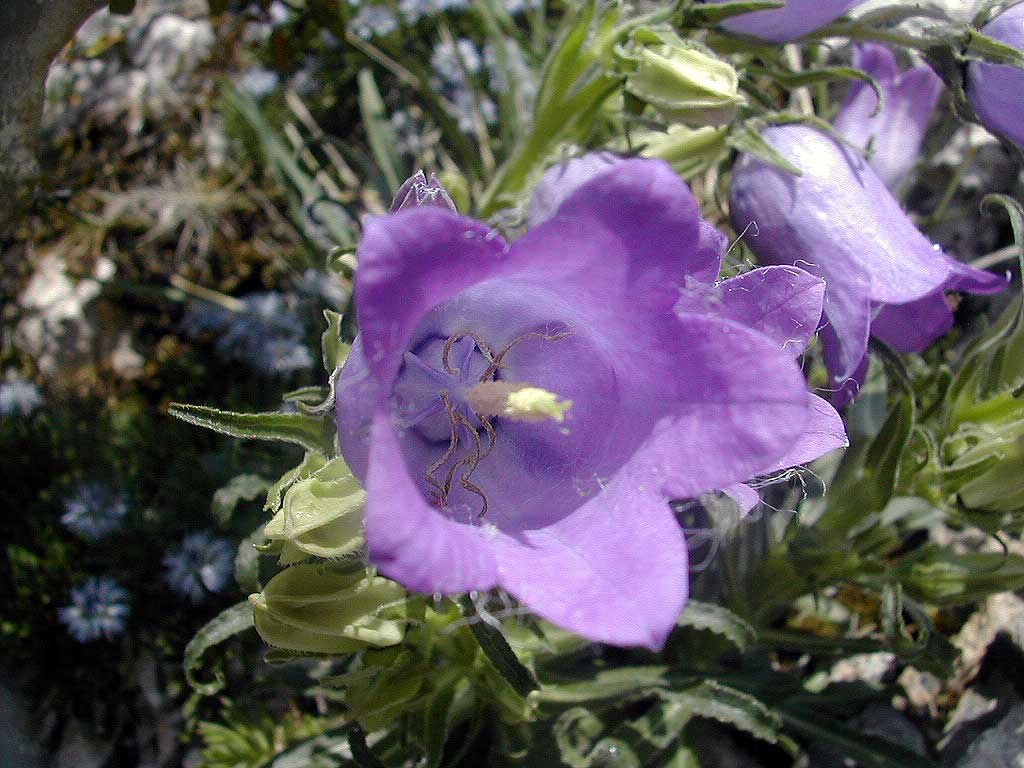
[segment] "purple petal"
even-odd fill
[[[967,94],[969,101],[983,123],[992,130],[1005,136],[1024,150],[1024,69],[1007,65],[1000,65],[973,61],[968,65]],[[1020,50],[1024,50],[1024,5],[1016,4],[999,15],[982,29],[983,33],[997,40]]]
[[[879,312],[872,321],[870,333],[900,353],[918,352],[925,349],[934,341],[948,332],[953,325],[954,315],[946,299],[943,291],[938,291],[924,298],[910,303],[886,305]]]
[[[429,310],[472,285],[498,273],[504,261],[506,243],[500,236],[480,223],[439,208],[424,207],[410,209],[388,216],[367,218],[358,254],[359,266],[355,281],[359,325],[369,367],[382,383],[389,386],[402,362],[402,355],[415,329]]]
[[[533,229],[511,246],[518,276],[546,285],[566,295],[588,293],[589,310],[607,317],[611,326],[615,325],[613,308],[642,305],[644,312],[670,309],[687,275],[710,282],[719,272],[720,258],[716,251],[721,241],[699,226],[699,210],[693,195],[668,164],[658,160],[623,160],[610,172],[603,173],[578,187],[559,207],[555,216]]]
[[[560,626],[597,641],[626,646],[642,646],[657,650],[662,647],[687,599],[687,552],[683,536],[662,493],[622,471],[597,495],[566,518],[544,528],[501,539],[497,552],[501,585],[537,613]]]
[[[808,463],[817,459],[834,450],[847,447],[849,443],[843,421],[834,407],[823,399],[812,394],[809,398],[804,428],[789,450],[781,459],[763,468],[759,474],[765,474]]]
[[[801,433],[807,416],[807,393],[801,371],[791,357],[780,350],[778,342],[734,322],[684,312],[677,328],[671,329],[665,342],[679,372],[651,394],[666,401],[669,412],[655,424],[649,437],[632,458],[631,465],[642,466],[672,498],[690,498],[749,478],[784,455]]]
[[[763,261],[774,264],[794,264],[823,277],[829,285],[838,280],[851,284],[844,274],[854,269],[859,280],[867,283],[857,290],[875,302],[898,303],[918,299],[942,286],[950,268],[938,257],[931,244],[915,227],[877,175],[855,152],[815,129],[798,125],[769,127],[762,132],[763,138],[804,173],[797,177],[745,154],[734,169],[732,193],[732,218],[738,231],[754,220],[759,234],[747,242]]]
[[[493,536],[488,529],[455,521],[429,505],[411,479],[391,422],[391,417],[386,404],[379,404],[373,419],[370,438],[369,467],[367,477],[366,533],[369,557],[383,575],[398,581],[411,590],[426,593],[451,594],[490,589],[497,584],[498,574],[493,548]]]
[[[716,315],[743,324],[775,340],[783,350],[796,356],[804,350],[819,325],[825,290],[824,281],[798,268],[786,266],[776,266],[757,269],[713,286],[692,283],[686,287],[676,307],[677,311]]]
[[[888,48],[875,44],[862,44],[855,47],[854,65],[874,76],[881,86],[886,97],[884,110],[874,115],[878,102],[876,92],[869,85],[857,81],[852,85],[846,102],[835,119],[834,125],[851,143],[866,149],[870,145],[872,152],[869,163],[890,190],[897,186],[916,163],[929,121],[942,90],[942,81],[925,65],[899,75],[893,54]]]
[[[824,360],[831,377],[829,392],[831,403],[836,409],[841,410],[851,403],[857,396],[866,379],[870,361],[865,342],[865,348],[861,358],[854,364],[850,373],[846,374],[838,373],[840,364],[837,360],[840,347],[835,331],[829,326],[824,326],[819,333],[823,343]]]
[[[583,184],[595,177],[610,170],[623,161],[620,157],[609,152],[593,152],[555,165],[546,170],[540,182],[535,189],[531,198],[528,209],[528,223],[531,228],[553,217],[562,203]]]
[[[1001,275],[975,268],[947,256],[943,255],[951,271],[944,287],[948,290],[953,290],[981,294],[991,294],[1003,291],[1009,285],[1009,274],[1005,273]]]
[[[723,22],[723,26],[730,31],[753,36],[767,41],[779,43],[795,40],[835,20],[863,0],[788,0],[783,8],[759,11],[729,18]]]

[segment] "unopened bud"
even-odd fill
[[[669,162],[681,177],[689,177],[704,171],[720,157],[727,148],[725,141],[728,130],[726,127],[717,128],[708,126],[697,128],[676,124],[669,126],[666,132],[649,131],[633,136],[633,143],[644,147],[641,152],[642,157],[659,158]]]
[[[683,40],[668,29],[641,28],[634,32],[630,43],[617,51],[626,71],[626,91],[658,110],[667,120],[697,126],[726,124],[732,120],[739,106],[746,102],[738,87],[738,76],[734,68],[697,43]]]
[[[264,640],[274,646],[295,651],[333,654],[350,653],[370,647],[384,647],[400,643],[404,637],[405,591],[401,586],[385,578],[370,575],[361,570],[354,573],[338,573],[322,566],[305,564],[290,567],[274,576],[261,593],[250,595],[249,602],[253,607],[256,630]]]
[[[402,184],[395,196],[390,209],[391,214],[408,208],[428,206],[444,208],[456,213],[458,212],[456,205],[447,191],[434,174],[428,179],[422,170],[418,170]]]
[[[351,554],[364,544],[364,509],[366,494],[343,460],[339,458],[332,460],[308,477],[292,484],[285,494],[281,508],[263,531],[268,540],[284,542],[279,561],[283,564],[291,564],[313,556],[325,558],[339,558]]]

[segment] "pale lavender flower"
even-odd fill
[[[256,98],[261,98],[267,96],[277,88],[280,79],[278,73],[273,70],[261,67],[255,67],[247,70],[238,77],[235,84],[239,90]]]
[[[417,207],[366,220],[355,279],[360,331],[337,383],[337,421],[342,454],[366,488],[366,534],[369,558],[383,574],[418,592],[449,594],[502,587],[539,615],[595,641],[660,648],[674,625],[688,594],[687,545],[667,501],[738,485],[780,463],[806,438],[812,458],[846,443],[836,411],[809,393],[795,358],[821,317],[821,282],[797,269],[747,276],[740,289],[715,284],[726,242],[724,237],[702,220],[694,197],[668,164],[656,160],[629,160],[579,186],[548,220],[511,245],[486,225],[437,207]],[[559,420],[518,420],[487,399],[492,392],[537,387],[572,403]],[[709,304],[683,299],[710,293],[720,296]]]
[[[226,586],[233,572],[234,560],[234,550],[231,544],[224,539],[214,538],[207,532],[197,532],[188,535],[184,538],[180,547],[166,555],[163,560],[166,570],[166,580],[172,590],[183,597],[187,597],[194,603],[200,603],[211,593],[217,593]]]
[[[372,5],[366,5],[361,7],[350,22],[349,27],[352,32],[359,37],[366,40],[391,34],[398,30],[398,20],[388,7]]]
[[[777,43],[795,40],[832,22],[863,0],[787,0],[783,8],[759,11],[731,17],[723,22],[723,26],[730,31],[759,38],[766,41]],[[710,0],[714,2],[723,2],[726,0]]]
[[[453,86],[465,84],[467,75],[475,75],[480,71],[482,64],[481,54],[473,42],[465,38],[460,38],[453,43],[449,41],[442,41],[436,44],[431,56],[431,65],[445,85]]]
[[[854,81],[843,106],[834,121],[835,128],[855,145],[869,150],[869,164],[890,189],[895,189],[916,164],[930,119],[942,90],[942,80],[924,65],[901,72],[892,51],[883,45],[867,43],[854,46],[853,65],[876,78],[885,95],[884,108],[875,115],[878,99],[874,89],[861,81]]]
[[[968,66],[967,91],[968,99],[981,120],[988,128],[1008,138],[1024,151],[1024,68],[973,61]],[[1024,51],[1024,4],[1018,4],[1009,8],[983,27],[983,33],[1005,44]]]
[[[738,232],[757,225],[746,241],[762,262],[800,266],[827,281],[822,332],[825,360],[831,376],[835,404],[844,405],[854,397],[867,372],[868,335],[873,334],[900,352],[920,351],[949,330],[954,318],[943,292],[951,290],[990,294],[1006,288],[1006,278],[967,266],[946,255],[919,232],[876,173],[858,153],[817,130],[800,124],[768,127],[760,134],[774,149],[803,172],[799,177],[745,154],[734,167],[731,196],[731,216]]]
[[[22,377],[15,371],[11,370],[7,372],[5,381],[0,382],[0,417],[21,416],[28,416],[42,404],[42,397],[38,388],[35,384]]]
[[[108,577],[89,578],[82,586],[71,589],[70,597],[71,604],[58,610],[59,619],[78,642],[84,643],[96,640],[103,637],[109,640],[124,633],[130,609],[128,603],[130,593]]]
[[[60,520],[70,530],[84,539],[91,541],[97,541],[119,530],[123,525],[128,509],[127,501],[124,495],[116,492],[108,486],[100,483],[92,482],[80,485],[73,496],[64,500],[65,511]]]

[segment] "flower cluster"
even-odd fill
[[[163,561],[166,568],[166,581],[174,592],[189,599],[194,603],[200,603],[211,593],[216,593],[222,590],[230,580],[234,564],[234,549],[228,541],[211,537],[209,533],[201,531],[187,535],[182,541],[180,547],[166,555]]]
[[[75,493],[64,501],[65,511],[60,520],[69,529],[84,539],[91,541],[97,541],[119,530],[122,526],[128,510],[126,497],[105,484],[94,482],[79,485]]]
[[[71,605],[59,609],[59,619],[77,641],[83,643],[93,641],[102,637],[109,640],[123,633],[130,610],[128,603],[129,592],[108,577],[89,578],[82,586],[71,589],[70,597]]]

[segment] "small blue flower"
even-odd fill
[[[245,71],[236,81],[236,87],[241,91],[258,99],[268,95],[276,89],[279,83],[279,75],[274,70],[262,67],[255,67]]]
[[[544,0],[503,0],[502,5],[508,14],[514,16],[529,11],[536,10],[542,6]]]
[[[64,501],[65,512],[61,518],[61,522],[74,533],[87,540],[96,541],[120,529],[128,510],[126,498],[105,485],[98,483],[86,483],[79,486],[74,495]]]
[[[66,625],[70,634],[79,642],[84,643],[104,637],[109,640],[123,633],[130,610],[128,605],[129,593],[108,577],[91,577],[80,587],[71,589],[70,597],[71,605],[61,608],[58,613],[60,621]]]
[[[166,567],[166,581],[173,590],[180,595],[188,598],[194,603],[201,603],[209,593],[217,593],[225,587],[232,575],[234,563],[234,551],[232,546],[227,540],[214,538],[207,532],[197,532],[187,535],[183,540],[181,546],[164,557],[163,562]]]
[[[37,386],[13,371],[8,371],[5,382],[0,383],[0,416],[4,417],[17,415],[26,416],[36,409],[42,402],[42,397]]]
[[[422,18],[429,17],[445,11],[458,11],[465,10],[469,5],[468,0],[400,0],[399,10],[409,23],[415,23]]]
[[[431,55],[431,65],[446,86],[459,86],[465,84],[467,75],[475,75],[480,71],[482,64],[481,54],[472,41],[465,38],[461,38],[453,43],[449,41],[438,42]]]
[[[209,302],[197,301],[190,305],[183,323],[183,330],[194,338],[212,333],[220,335],[215,348],[225,359],[240,361],[268,374],[286,374],[311,367],[315,360],[305,345],[303,325],[295,315],[288,298],[278,292],[262,292],[241,297],[242,311],[234,311]]]
[[[476,95],[469,87],[464,87],[453,90],[450,97],[454,108],[453,112],[460,130],[466,133],[472,133],[475,127],[476,119],[476,110],[479,106],[480,113],[486,125],[493,125],[497,119],[497,109],[495,103],[486,95]],[[476,98],[480,98],[477,104]]]
[[[367,5],[360,8],[349,24],[350,30],[360,38],[367,40],[377,36],[385,36],[394,32],[398,29],[398,21],[394,14],[387,8],[382,6]]]

